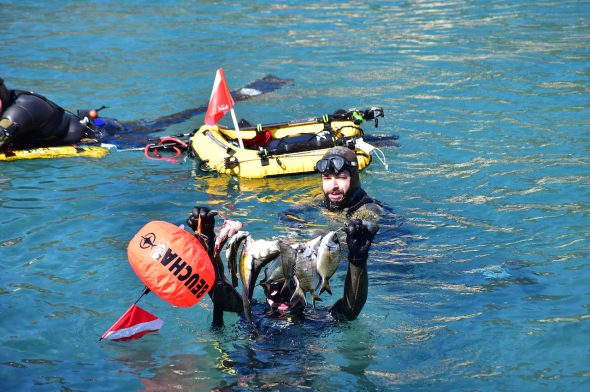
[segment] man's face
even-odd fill
[[[338,203],[342,201],[349,190],[351,182],[351,178],[350,174],[348,170],[344,170],[337,174],[328,174],[322,175],[322,186],[324,194],[329,198],[330,202]]]

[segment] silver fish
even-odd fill
[[[232,282],[232,287],[237,287],[238,283],[237,271],[238,251],[241,244],[243,240],[249,236],[249,232],[245,231],[238,231],[235,235],[231,237],[227,244],[226,257],[228,269],[229,270]]]
[[[290,300],[291,304],[295,304],[298,300],[307,305],[305,294],[309,292],[312,298],[314,308],[316,301],[321,301],[321,298],[314,292],[314,279],[318,278],[316,263],[317,255],[320,243],[322,237],[320,236],[305,244],[297,246],[297,254],[294,271],[293,278],[295,280],[296,286],[295,290]]]
[[[286,242],[280,241],[279,243],[279,247],[281,255],[281,268],[282,276],[285,280],[283,286],[280,291],[283,295],[289,288],[289,283],[293,276],[298,252],[297,250],[297,246],[294,246]],[[270,276],[279,275],[276,269]]]
[[[338,267],[341,259],[340,252],[340,243],[336,231],[332,231],[325,235],[321,240],[319,246],[316,264],[316,270],[319,275],[321,280],[316,289],[317,290],[321,285],[320,296],[325,290],[331,295],[333,294],[329,285],[329,280],[333,275]]]
[[[260,260],[265,260],[265,266],[268,262],[273,260],[278,257],[279,253],[279,240],[254,240],[250,245],[250,250],[254,258]]]
[[[250,306],[254,288],[259,275],[262,268],[270,262],[278,257],[280,253],[278,241],[253,240],[251,236],[248,236],[243,250],[241,255],[239,268],[240,272],[240,276],[242,283],[242,297],[244,312],[248,320],[251,320],[251,310]]]
[[[280,257],[275,260],[271,263],[270,263],[265,267],[264,272],[265,276],[264,281],[271,282],[281,281],[284,277],[283,264],[283,258],[282,256],[284,252],[280,241],[279,240]]]

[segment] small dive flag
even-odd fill
[[[133,304],[102,336],[100,340],[104,339],[113,340],[130,340],[139,338],[148,333],[152,332],[156,332],[163,326],[163,320],[141,308],[135,304]]]
[[[209,103],[204,122],[208,125],[212,126],[217,124],[219,121],[226,113],[228,111],[234,107],[234,102],[232,98],[226,82],[223,69],[219,68],[216,73],[213,87]]]
[[[223,69],[219,68],[217,71],[207,112],[204,120],[205,124],[212,126],[217,124],[221,118],[225,115],[228,110],[231,110],[232,120],[236,131],[239,145],[243,150],[244,146],[234,109],[234,102],[227,85],[225,78]]]

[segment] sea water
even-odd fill
[[[369,298],[357,321],[335,324],[324,312],[342,294],[344,264],[332,279],[333,297],[325,294],[304,322],[262,319],[262,290],[255,291],[255,332],[241,317],[227,313],[223,330],[211,329],[211,301],[207,298],[193,308],[175,308],[150,293],[139,304],[165,321],[161,331],[127,343],[96,341],[136,299],[144,287],[127,263],[126,245],[143,224],[156,219],[182,224],[195,204],[215,208],[225,217],[241,220],[256,239],[288,234],[294,229],[279,219],[279,213],[313,197],[319,190],[319,177],[311,175],[244,181],[201,172],[191,159],[177,164],[146,159],[140,151],[114,152],[101,159],[76,158],[6,162],[0,165],[0,384],[2,391],[257,390],[338,390],[581,391],[590,388],[589,202],[590,198],[590,3],[586,1],[254,1],[98,1],[2,1],[0,23],[3,34],[0,73],[9,87],[37,91],[72,111],[108,105],[102,115],[128,120],[149,119],[208,103],[216,68],[223,67],[232,90],[270,73],[293,80],[294,84],[236,105],[236,116],[258,123],[305,119],[342,109],[382,106],[386,114],[376,130],[371,123],[362,124],[367,135],[399,136],[400,147],[381,145],[388,169],[377,159],[360,175],[364,189],[395,210],[404,230],[381,229],[369,260]],[[191,131],[204,122],[200,114],[153,137]]]

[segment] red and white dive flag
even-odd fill
[[[223,69],[220,67],[217,71],[206,115],[204,120],[205,124],[212,126],[217,124],[219,121],[226,113],[228,111],[234,107],[234,102],[232,98],[226,82]]]
[[[148,333],[152,332],[156,332],[163,326],[163,320],[134,304],[102,335],[101,339],[116,340],[130,340],[139,338]]]

